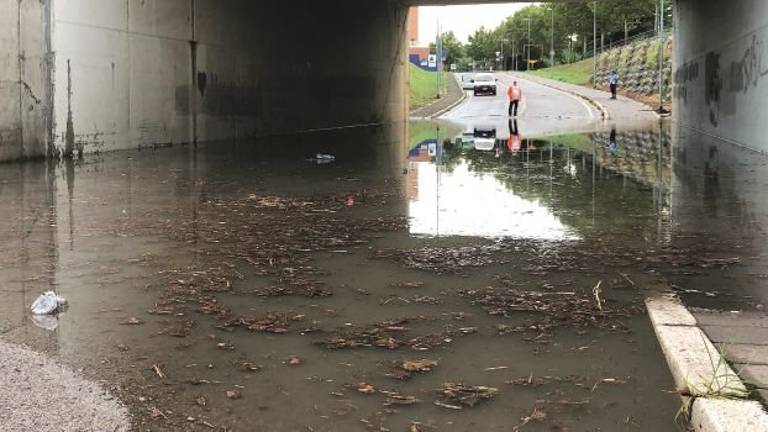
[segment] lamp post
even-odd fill
[[[517,63],[516,44],[516,40],[513,39],[511,46],[512,46],[512,55],[514,64],[513,67],[516,72],[517,70]]]
[[[500,41],[500,46],[501,44],[500,51],[500,63],[501,63],[500,67],[500,71],[504,70],[506,65],[505,63],[504,44],[505,40],[502,38]]]
[[[665,44],[664,31],[664,23],[665,19],[664,6],[664,0],[660,0],[659,15],[659,24],[658,28],[659,38],[659,68],[658,72],[659,90],[659,113],[663,112],[664,92],[664,80],[663,69]]]
[[[442,97],[441,84],[441,63],[442,61],[441,44],[440,21],[438,17],[437,29],[436,44],[436,78],[437,92],[436,96],[438,99]]]
[[[532,18],[528,17],[524,19],[527,20],[528,24],[527,41],[527,62],[526,71],[530,71],[531,55],[530,51],[531,43],[530,35],[531,31],[531,19]]]
[[[597,42],[596,38],[597,34],[597,8],[598,2],[594,0],[593,7],[594,5],[593,12],[593,88],[597,88]]]
[[[551,30],[550,63],[550,67],[553,67],[554,65],[555,48],[554,47],[554,5],[551,5]]]

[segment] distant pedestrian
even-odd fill
[[[522,98],[522,89],[518,86],[518,82],[514,81],[512,85],[508,89],[509,104],[509,108],[508,112],[510,117],[517,117],[517,115],[519,104]]]
[[[612,95],[611,99],[617,99],[617,89],[619,78],[619,77],[616,71],[612,70],[608,77],[609,81],[610,89]]]

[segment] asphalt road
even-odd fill
[[[516,78],[523,91],[523,98],[517,118],[518,128],[524,137],[541,137],[563,133],[588,132],[601,128],[601,112],[584,100],[571,94],[540,84],[528,80]],[[496,96],[474,96],[470,90],[466,101],[440,118],[461,125],[466,131],[477,127],[484,128],[491,127],[497,129],[497,138],[505,138],[509,136],[509,123],[507,90],[514,78],[504,74],[494,74],[498,80],[498,91]]]

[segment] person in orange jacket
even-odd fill
[[[522,98],[522,89],[518,85],[517,81],[514,81],[512,85],[508,89],[507,93],[509,98],[509,108],[508,112],[510,117],[517,117],[517,113],[520,102]]]

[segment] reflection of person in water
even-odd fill
[[[615,126],[611,131],[609,139],[608,148],[609,153],[613,156],[616,156],[617,152],[616,131]]]
[[[522,146],[522,137],[519,132],[518,127],[517,120],[510,119],[508,123],[509,129],[509,137],[507,143],[507,148],[510,152],[514,154],[519,152]]]

